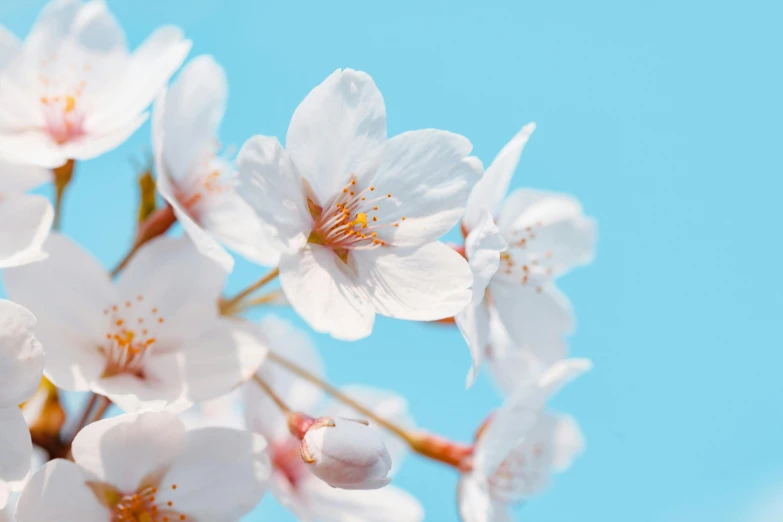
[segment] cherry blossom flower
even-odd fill
[[[426,321],[452,317],[470,301],[471,274],[467,265],[459,255],[437,239],[459,222],[470,190],[483,172],[478,158],[468,156],[472,147],[465,137],[434,129],[406,132],[387,140],[385,106],[381,94],[368,74],[347,69],[336,71],[310,93],[295,111],[288,130],[285,150],[274,137],[256,136],[247,141],[238,155],[238,190],[255,211],[259,220],[276,231],[271,244],[282,253],[279,267],[282,288],[293,309],[315,329],[341,339],[354,340],[370,335],[376,313],[402,319]]]
[[[563,386],[591,367],[590,361],[585,359],[566,359],[555,363],[533,380],[520,383],[503,405],[480,431],[469,470],[461,479],[458,492],[460,513],[464,522],[510,522],[509,507],[546,487],[551,471],[562,471],[568,468],[574,459],[584,448],[583,438],[575,421],[568,416],[548,414],[544,409],[547,400]]]
[[[351,490],[334,488],[314,475],[302,459],[300,452],[300,441],[289,433],[286,418],[262,390],[251,382],[244,386],[247,427],[265,436],[268,441],[272,466],[271,493],[301,520],[331,522],[418,522],[425,518],[421,506],[410,494],[392,485],[377,490]],[[332,401],[320,407],[322,396],[320,389],[270,362],[261,367],[259,374],[292,409],[304,412],[318,412],[324,415],[358,418],[362,415],[348,407]],[[323,365],[320,357],[307,336],[275,316],[266,316],[262,325],[270,350],[280,353],[314,374],[323,376]],[[361,386],[348,386],[340,390],[388,420],[404,426],[412,424],[404,398],[390,392]],[[382,438],[392,460],[392,475],[397,471],[407,452],[407,445],[383,431]],[[369,426],[380,430],[371,420]]]
[[[227,94],[227,83],[223,69],[210,56],[199,56],[187,64],[169,90],[160,93],[153,108],[153,140],[158,190],[173,208],[178,220],[202,253],[216,260],[229,272],[233,266],[233,259],[219,243],[222,243],[258,264],[275,266],[280,254],[268,247],[267,234],[249,206],[236,192],[233,186],[234,170],[231,163],[217,155],[219,147],[216,134],[225,110]]]
[[[0,522],[16,522],[16,516],[15,516],[18,499],[21,492],[29,479],[29,477],[25,480],[13,483],[10,488],[11,492],[5,507],[0,507]],[[29,469],[31,475],[48,461],[48,455],[46,451],[37,446],[32,446],[32,455]]]
[[[146,119],[145,109],[184,60],[191,46],[177,27],[159,27],[134,53],[129,54],[124,32],[103,1],[53,0],[43,10],[23,44],[5,37],[5,66],[0,83],[0,149],[12,160],[19,163],[34,162],[46,167],[57,167],[72,159],[91,159],[114,148],[127,139]]]
[[[252,375],[265,356],[266,350],[253,324],[219,317],[216,304],[225,280],[225,272],[213,261],[201,255],[187,238],[160,238],[145,245],[131,261],[115,283],[95,259],[66,237],[53,233],[44,245],[52,255],[45,261],[5,271],[5,283],[9,295],[38,313],[40,338],[49,345],[45,373],[54,384],[66,390],[91,391],[108,397],[123,410],[131,411],[143,408],[185,408],[188,401],[200,401],[218,397],[230,391]]]
[[[477,297],[455,318],[470,348],[473,364],[468,376],[468,386],[472,383],[484,354],[493,352],[489,324],[491,314],[496,314],[518,350],[532,351],[542,362],[551,363],[565,356],[566,348],[564,336],[572,332],[574,325],[570,302],[554,284],[554,279],[575,267],[592,261],[596,233],[594,220],[584,216],[580,203],[570,196],[528,189],[520,189],[513,192],[503,201],[523,148],[535,128],[533,123],[524,127],[500,152],[470,195],[463,223],[463,230],[466,234],[466,255],[477,279],[483,282],[496,269],[486,286],[485,295]]]
[[[176,415],[166,412],[145,412],[123,415],[93,423],[80,431],[74,440],[72,450],[74,462],[62,459],[50,461],[31,477],[20,497],[17,509],[17,522],[38,522],[44,520],[56,520],[62,522],[137,522],[214,521],[237,522],[261,500],[270,469],[264,439],[248,432],[224,428],[206,428],[187,431]]]
[[[41,379],[44,362],[43,348],[34,335],[36,327],[36,318],[25,308],[7,300],[0,300],[0,381],[2,385],[0,389],[0,509],[6,506],[9,496],[28,475],[33,452],[30,433],[19,405],[33,395]]]

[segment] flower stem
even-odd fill
[[[75,165],[75,161],[71,159],[61,166],[53,169],[55,192],[54,217],[52,228],[56,231],[60,230],[61,215],[62,209],[62,203],[65,191],[72,178]]]
[[[284,298],[282,291],[280,289],[276,289],[260,296],[239,303],[230,311],[230,315],[237,315],[254,307],[268,304],[284,304],[284,302],[276,303],[275,302]]]
[[[145,243],[157,237],[162,235],[175,223],[177,219],[172,207],[169,205],[152,212],[140,226],[133,245],[118,265],[112,270],[111,274],[114,278],[122,269],[123,270],[130,260]]]
[[[242,300],[249,295],[267,284],[276,278],[279,274],[279,268],[276,267],[260,279],[243,290],[231,299],[224,300],[220,302],[219,306],[221,314],[226,315],[232,315],[235,311],[235,309]]]
[[[253,377],[255,381],[273,401],[282,412],[287,416],[291,411],[288,406],[271,387],[268,383],[257,374],[255,373]]]
[[[96,407],[93,412],[85,426],[102,419],[104,415],[108,409],[112,404],[111,400],[107,397],[103,396],[99,396]]]
[[[91,413],[98,399],[98,395],[93,392],[90,392],[90,397],[84,409],[83,413],[78,422],[74,430],[74,435],[80,431],[88,422]],[[70,438],[73,439],[73,437]]]

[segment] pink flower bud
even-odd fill
[[[387,476],[391,468],[391,459],[379,434],[368,426],[366,421],[346,419],[341,417],[323,417],[316,420],[306,432],[300,446],[300,452],[303,459],[313,473],[332,487],[346,489],[376,489],[386,486],[392,480]]]

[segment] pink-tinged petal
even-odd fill
[[[237,157],[238,170],[237,183],[237,193],[245,199],[260,221],[275,233],[270,239],[275,242],[271,246],[281,251],[292,251],[302,247],[313,227],[313,219],[309,212],[304,185],[299,173],[291,160],[275,137],[254,136],[244,144]]]
[[[0,160],[0,195],[6,196],[10,194],[22,194],[39,186],[53,180],[52,170],[44,167],[27,164],[10,163],[5,161]]]
[[[205,521],[237,521],[256,506],[261,500],[270,476],[270,465],[266,451],[267,445],[262,436],[228,428],[203,428],[188,432],[181,453],[163,478],[156,497],[159,504],[165,505],[170,501],[173,510],[186,515],[186,519]]]
[[[333,488],[321,480],[308,480],[302,484],[301,496],[307,498],[307,504],[313,506],[314,515],[320,520],[331,522],[421,522],[424,518],[424,512],[420,503],[409,493],[393,486],[389,486],[382,489],[358,491]]]
[[[32,456],[32,445],[30,433],[21,411],[16,405],[6,408],[0,408],[0,434],[2,434],[2,445],[0,445],[0,482],[15,482],[25,480],[30,470],[30,464]]]
[[[289,302],[297,313],[315,330],[321,333],[327,333],[338,339],[345,340],[356,340],[366,337],[371,333],[375,314],[372,301],[359,281],[357,267],[351,263],[351,258],[356,252],[349,254],[347,264],[331,250],[314,244],[308,244],[305,248],[291,255],[286,254],[282,256],[280,264],[280,276],[282,288]]]
[[[10,301],[0,299],[0,382],[2,386],[0,390],[0,408],[14,408],[31,397],[35,392],[41,379],[44,363],[44,354],[41,344],[34,336],[36,324],[36,319],[27,309]]]
[[[384,102],[381,94],[370,76],[363,72],[348,69],[342,70],[338,69],[309,93],[297,108],[292,117],[286,138],[286,149],[302,175],[308,180],[320,204],[324,204],[348,183],[352,174],[358,175],[369,167],[366,162],[382,147],[386,140],[386,114]]]
[[[497,271],[500,263],[501,252],[506,251],[507,245],[489,213],[483,212],[476,225],[468,235],[465,241],[465,251],[474,278],[472,287],[474,303],[480,303],[484,298],[485,291],[489,282]]]
[[[387,197],[377,202],[377,222],[391,227],[378,233],[380,237],[397,246],[420,245],[438,239],[456,225],[463,214],[469,193],[482,174],[481,162],[477,158],[468,156],[472,148],[470,141],[463,136],[440,130],[428,129],[403,133],[390,139],[379,157],[380,163],[375,173],[363,181],[374,187],[377,194]]]
[[[69,522],[106,522],[111,516],[107,508],[100,504],[86,482],[91,479],[75,463],[62,459],[57,459],[47,463],[32,476],[21,495],[17,507],[16,522],[37,522],[46,521]]]
[[[402,319],[428,321],[452,317],[463,309],[471,300],[472,275],[468,264],[461,255],[443,243],[431,242],[419,247],[399,248],[395,247],[353,251],[350,256],[355,257],[361,283],[376,311],[383,315]]]
[[[535,129],[535,123],[529,123],[522,128],[516,136],[508,143],[504,147],[486,170],[482,178],[476,185],[469,197],[463,222],[469,231],[479,225],[482,212],[488,212],[494,217],[499,210],[500,205],[508,190],[512,176],[517,166],[524,147]]]
[[[66,158],[80,160],[85,160],[92,159],[100,155],[113,150],[124,142],[139,128],[143,125],[149,115],[146,114],[140,114],[127,119],[120,125],[108,130],[95,130],[89,129],[85,136],[71,140],[61,146],[61,152]]]
[[[142,481],[167,470],[183,451],[186,438],[184,426],[177,416],[167,412],[146,412],[137,414],[126,414],[95,422],[82,429],[75,437],[72,448],[74,460],[84,470],[94,475],[100,481],[110,483],[122,492],[135,492]]]
[[[259,326],[270,351],[277,353],[291,360],[312,374],[323,378],[325,374],[323,361],[308,335],[303,331],[296,328],[289,322],[273,315],[266,315]],[[246,423],[252,431],[262,434],[271,442],[287,440],[290,436],[285,417],[274,402],[269,397],[255,382],[250,382],[242,388],[246,406],[245,411]],[[300,378],[280,366],[270,362],[261,366],[259,374],[294,411],[310,412],[314,410],[323,395],[322,389]]]
[[[0,268],[5,268],[19,266],[45,259],[47,255],[42,248],[45,240],[50,230],[54,215],[53,207],[45,197],[34,195],[18,195],[0,199]]]
[[[489,312],[487,303],[471,303],[455,316],[456,323],[460,331],[468,346],[471,356],[472,365],[468,372],[466,379],[466,388],[470,388],[473,384],[477,376],[484,357],[484,353],[489,343]]]
[[[116,80],[113,87],[108,89],[95,103],[94,109],[85,120],[85,127],[92,132],[107,134],[127,125],[129,121],[135,121],[145,108],[149,106],[159,91],[184,61],[191,47],[191,42],[184,38],[181,28],[166,26],[157,29],[134,51],[122,76]]]

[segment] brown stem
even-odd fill
[[[255,373],[253,377],[255,381],[273,401],[282,412],[286,415],[290,414],[291,410],[288,406],[271,387],[268,383],[257,374]]]
[[[111,275],[115,276],[124,268],[139,249],[147,242],[166,233],[171,226],[175,223],[177,219],[172,207],[169,205],[166,206],[153,212],[140,226],[136,238],[132,247],[117,266],[112,270]]]
[[[88,420],[93,409],[98,399],[98,395],[93,392],[90,392],[91,395],[84,409],[83,413],[78,422],[74,430],[74,435],[87,424]]]
[[[219,306],[221,314],[226,315],[232,315],[236,306],[246,297],[257,290],[261,288],[276,278],[279,274],[279,268],[276,267],[260,279],[243,290],[231,299],[224,300],[220,302]]]
[[[284,304],[282,303],[274,303],[284,297],[281,289],[277,289],[252,299],[246,300],[239,303],[235,306],[233,308],[227,315],[238,315],[254,307],[269,304]]]
[[[85,426],[102,419],[105,413],[112,404],[111,400],[107,397],[103,396],[99,396],[98,402],[93,412]]]
[[[62,203],[65,191],[72,178],[75,165],[75,161],[71,159],[61,166],[53,169],[53,173],[55,189],[54,218],[52,228],[56,231],[60,230]]]

